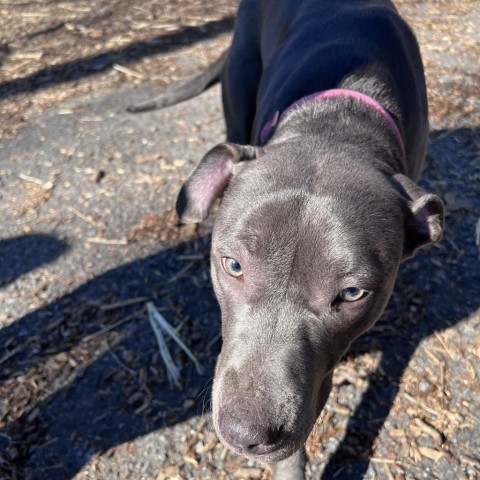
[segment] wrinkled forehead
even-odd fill
[[[313,195],[297,189],[286,189],[255,195],[250,195],[243,205],[228,202],[222,208],[215,224],[213,241],[214,247],[221,255],[232,256],[245,254],[260,259],[274,259],[278,263],[294,263],[299,270],[308,270],[315,266],[344,275],[366,269],[365,265],[378,265],[377,272],[363,272],[381,276],[389,270],[389,264],[397,261],[398,248],[390,237],[399,235],[394,225],[395,221],[393,212],[386,211],[384,207],[375,205],[374,201],[360,202],[348,195],[341,197],[333,195]]]
[[[305,248],[319,246],[327,247],[332,245],[339,251],[349,248],[349,238],[355,228],[354,221],[358,214],[349,219],[349,211],[334,196],[313,196],[301,191],[284,189],[280,191],[265,193],[244,198],[244,204],[235,205],[231,203],[223,206],[215,226],[215,240],[218,244],[227,248],[236,249],[239,243],[252,254],[278,253],[282,250],[288,250],[304,242]]]
[[[224,247],[235,249],[239,242],[249,253],[256,254],[266,253],[270,250],[278,251],[281,247],[286,247],[293,242],[298,240],[299,229],[305,218],[308,199],[304,193],[296,190],[282,190],[282,191],[257,194],[252,194],[240,199],[236,198],[237,204],[230,202],[221,206],[220,217],[215,224],[214,239]]]

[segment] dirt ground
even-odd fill
[[[125,108],[158,92],[167,84],[193,75],[214,59],[228,46],[237,1],[181,0],[132,2],[112,1],[0,0],[0,479],[269,479],[269,468],[233,455],[217,441],[208,415],[209,391],[216,356],[220,348],[219,313],[209,279],[209,226],[178,227],[172,207],[180,184],[207,148],[225,138],[218,86],[192,101],[161,111],[130,115]],[[432,130],[422,185],[442,196],[447,206],[447,228],[444,241],[403,264],[393,296],[384,315],[372,331],[360,338],[336,370],[332,395],[307,444],[309,479],[475,479],[480,477],[480,115],[479,47],[480,7],[479,1],[396,1],[417,34],[426,66]],[[168,344],[182,377],[181,389],[170,385],[145,309],[146,301],[152,301],[177,330],[206,371],[200,375],[184,353],[168,340]]]

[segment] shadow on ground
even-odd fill
[[[0,466],[0,476],[17,472],[18,478],[53,479],[70,479],[94,454],[156,429],[169,425],[201,412],[202,404],[209,395],[205,388],[212,376],[215,358],[219,350],[219,311],[211,290],[207,261],[198,258],[208,258],[209,237],[201,237],[196,240],[111,270],[93,279],[71,293],[28,315],[0,331],[0,345],[8,345],[5,354],[16,352],[4,361],[0,372],[1,424],[6,426],[0,433],[0,453],[10,461]],[[181,371],[184,388],[180,391],[169,386],[154,336],[142,307],[147,300],[153,301],[165,317],[174,324],[182,324],[180,334],[207,371],[199,376],[183,352],[177,350],[173,356]],[[117,303],[133,299],[134,305],[121,307]]]
[[[210,380],[219,348],[219,311],[212,293],[208,272],[209,237],[203,237],[149,257],[121,266],[93,279],[71,293],[28,315],[0,331],[0,345],[8,345],[8,351],[18,350],[1,365],[0,386],[3,430],[0,436],[0,447],[7,462],[0,466],[0,473],[18,472],[20,479],[71,479],[93,455],[151,431],[180,421],[200,412],[202,401],[192,406]],[[370,386],[349,424],[346,436],[327,466],[323,478],[350,479],[363,478],[377,436],[397,394],[402,374],[421,340],[435,332],[454,325],[479,308],[480,271],[474,237],[476,219],[480,214],[480,197],[464,181],[475,174],[474,161],[478,156],[479,129],[462,130],[432,133],[429,160],[423,185],[441,195],[451,194],[445,239],[441,245],[422,252],[402,267],[391,302],[378,326],[355,343],[349,355],[374,350],[383,351],[381,367],[370,381]],[[169,386],[149,324],[140,310],[146,299],[153,301],[169,321],[180,326],[180,334],[207,370],[203,376],[198,375],[182,352],[175,350],[175,360],[182,368],[184,389],[180,391]],[[118,302],[140,298],[137,303],[122,307]],[[453,198],[468,200],[459,209]],[[412,304],[416,310],[412,324]]]
[[[63,241],[58,239],[53,236],[44,234],[31,234],[0,240],[0,257],[1,261],[0,280],[0,288],[14,282],[22,275],[43,265],[51,263],[68,250],[67,244]]]
[[[33,92],[47,88],[56,84],[72,82],[91,75],[110,69],[116,64],[123,64],[146,57],[174,51],[184,46],[214,38],[233,29],[234,17],[228,16],[218,20],[212,20],[202,25],[191,27],[184,27],[180,31],[152,38],[144,41],[134,42],[122,48],[109,50],[99,54],[77,59],[57,65],[50,66],[25,77],[1,83],[0,88],[0,101],[10,96],[26,92]]]

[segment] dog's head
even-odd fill
[[[313,149],[299,143],[290,142],[261,148],[224,144],[217,146],[206,155],[181,190],[177,203],[179,218],[185,222],[197,222],[206,218],[213,201],[223,193],[223,200],[213,227],[211,266],[214,288],[222,310],[223,347],[217,364],[213,394],[213,413],[214,425],[221,440],[236,452],[264,462],[275,462],[287,457],[305,441],[329,394],[332,370],[353,339],[372,326],[382,312],[391,294],[400,261],[414,254],[416,249],[440,239],[443,227],[443,207],[439,198],[426,192],[404,175],[389,175],[354,157],[355,153],[346,148],[340,156],[320,147]]]

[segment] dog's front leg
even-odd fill
[[[303,445],[301,448],[289,457],[279,462],[273,466],[273,480],[305,480],[305,473],[306,457]]]

